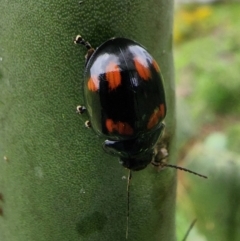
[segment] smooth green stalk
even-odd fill
[[[102,139],[83,127],[87,116],[78,116],[75,112],[76,105],[83,103],[82,85],[85,49],[74,45],[73,41],[76,35],[80,33],[95,47],[112,36],[122,36],[136,40],[146,47],[160,65],[165,81],[168,110],[166,121],[166,141],[170,146],[170,159],[174,159],[175,144],[173,140],[175,129],[173,66],[171,45],[172,41],[172,27],[173,1],[167,0],[100,1],[86,0],[79,5],[79,1],[58,0],[48,1],[14,1],[0,0],[0,19],[0,180],[0,241],[7,241],[113,241],[125,241],[127,205],[127,172],[118,162],[117,158],[105,154],[101,148]],[[158,173],[155,167],[150,166],[145,170],[133,173],[130,191],[129,241],[175,241],[175,170],[166,170]]]

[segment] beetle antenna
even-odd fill
[[[200,177],[205,178],[207,179],[208,177],[204,175],[200,174],[185,168],[178,166],[170,164],[163,163],[162,166],[165,167],[163,166],[168,167],[169,167],[181,170],[187,172],[191,173],[192,174],[196,175]]]
[[[183,239],[182,240],[182,241],[186,241],[189,234],[195,224],[197,220],[198,219],[194,219],[190,226],[189,227]]]
[[[128,180],[127,185],[127,220],[126,224],[127,222],[126,227],[126,239],[128,239],[128,235],[129,219],[129,211],[130,207],[129,209],[130,205],[130,191],[129,193],[130,187],[130,183],[132,176],[132,172],[129,168]]]
[[[161,161],[162,162],[153,162],[155,161],[151,162],[154,166],[163,168],[164,167],[169,167],[173,168],[187,172],[191,173],[192,174],[196,175],[200,177],[205,178],[207,179],[208,177],[204,175],[198,173],[182,167],[175,165],[165,163]]]

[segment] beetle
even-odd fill
[[[171,167],[189,172],[202,177],[206,178],[206,176],[196,173],[187,169],[170,164],[167,164],[162,161],[167,155],[162,151],[155,153],[154,149],[165,128],[163,121],[166,115],[167,111],[163,81],[159,66],[155,60],[143,46],[132,40],[120,37],[110,39],[99,46],[96,50],[86,41],[79,34],[74,42],[82,45],[87,48],[83,85],[85,104],[87,106],[77,106],[77,113],[83,114],[87,109],[91,121],[85,121],[86,127],[92,127],[97,134],[106,138],[103,144],[103,149],[108,153],[118,156],[122,165],[129,170],[127,189],[127,217],[126,240],[128,236],[129,202],[129,190],[132,171],[138,171],[144,169],[151,163],[155,166],[164,167]]]
[[[165,126],[162,121],[164,120],[167,111],[163,81],[159,66],[155,60],[142,45],[132,40],[125,38],[111,38],[94,50],[90,44],[79,35],[76,38],[75,43],[84,45],[87,49],[83,88],[86,108],[90,117],[90,121],[86,125],[91,126],[97,134],[106,138],[103,144],[103,148],[107,153],[119,156],[121,164],[128,169],[136,171],[144,169],[154,158],[154,147],[162,134]],[[86,109],[81,106],[77,108],[80,113]]]
[[[120,163],[130,170],[128,181],[131,177],[131,170],[136,171],[144,169],[147,165],[151,163],[155,166],[164,167],[169,167],[185,171],[206,178],[208,177],[185,168],[170,164],[164,163],[162,160],[168,156],[166,148],[162,148],[158,154],[154,153],[154,147],[163,133],[165,126],[163,122],[167,111],[163,81],[159,66],[152,56],[148,52],[145,47],[134,41],[126,38],[119,37],[110,39],[103,43],[95,50],[88,41],[84,40],[79,34],[73,43],[82,45],[87,48],[83,85],[85,102],[86,106],[77,106],[77,113],[83,114],[87,108],[90,120],[85,122],[86,127],[92,127],[97,134],[106,138],[103,144],[103,148],[106,152],[120,157]]]

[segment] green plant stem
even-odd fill
[[[0,241],[77,241],[81,240],[112,241],[125,240],[127,205],[127,178],[127,172],[118,162],[117,158],[105,154],[101,148],[102,139],[83,127],[87,116],[78,116],[75,112],[76,105],[83,103],[82,83],[85,50],[74,45],[73,40],[77,34],[82,34],[95,47],[112,36],[122,36],[134,39],[144,45],[159,63],[165,80],[168,109],[166,139],[170,146],[170,159],[174,157],[175,145],[173,139],[175,127],[173,67],[171,43],[172,39],[172,27],[173,1],[167,0],[101,1],[85,0],[79,5],[78,1],[58,0],[48,1],[14,1],[0,0],[0,19],[0,125],[0,193],[3,198],[0,199]],[[146,170],[134,172],[131,182],[129,225],[129,240],[145,241],[175,241],[174,225],[175,213],[175,170],[167,170],[157,173],[156,168],[149,166]]]

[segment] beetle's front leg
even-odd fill
[[[76,108],[76,113],[81,114],[82,114],[86,111],[86,107],[84,106],[78,105]]]

